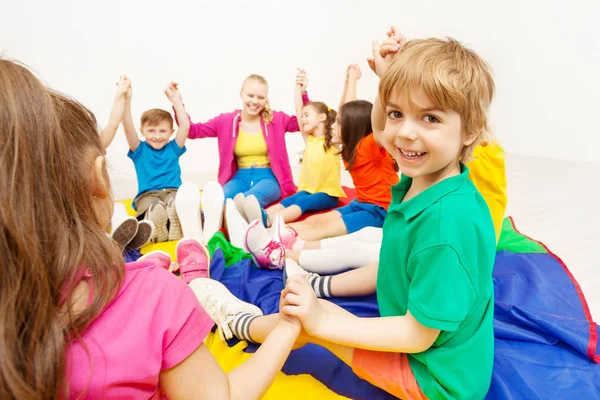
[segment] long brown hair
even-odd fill
[[[111,300],[122,282],[123,275],[122,258],[114,242],[107,237],[96,213],[90,174],[92,162],[102,151],[94,116],[78,103],[48,89],[26,68],[16,63],[0,59],[0,134],[3,145],[0,151],[0,252],[2,259],[0,274],[0,352],[3,357],[0,373],[0,399],[42,399],[66,396],[65,352],[70,341],[80,339],[80,334]],[[92,294],[86,308],[76,315],[73,311],[73,290],[81,278],[83,268],[87,273]]]
[[[371,121],[371,114],[373,105],[371,102],[363,100],[356,100],[345,103],[340,109],[340,126],[338,127],[342,144],[341,154],[344,161],[348,164],[347,168],[348,172],[352,167],[354,163],[356,155],[356,148],[361,140],[373,132]]]
[[[336,120],[337,116],[337,112],[334,110],[328,107],[325,103],[316,101],[312,101],[306,104],[302,107],[307,107],[312,106],[316,110],[317,114],[326,114],[326,119],[324,122],[325,127],[324,136],[325,140],[323,146],[325,151],[327,151],[331,148],[333,139],[332,134],[332,127]]]

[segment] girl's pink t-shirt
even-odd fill
[[[70,398],[77,398],[83,394],[83,398],[126,398],[137,399],[162,398],[158,384],[160,371],[176,366],[194,352],[201,344],[214,324],[201,306],[190,288],[181,280],[162,268],[156,267],[151,260],[125,264],[125,275],[124,282],[115,298],[82,335],[83,344],[75,340],[67,350],[67,376]]]

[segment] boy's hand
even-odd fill
[[[296,84],[301,86],[303,92],[305,92],[308,84],[308,81],[306,71],[302,69],[298,69],[297,71],[296,80]]]
[[[171,102],[173,104],[177,103],[182,101],[182,97],[180,92],[178,88],[178,84],[175,82],[170,82],[165,88],[164,92],[165,94]]]
[[[287,314],[282,311],[285,306],[290,305],[285,298],[285,293],[286,293],[285,289],[280,293],[279,312],[279,323],[284,323],[292,325],[300,330],[302,329],[302,325],[300,321],[297,317],[291,316]]]
[[[281,296],[285,299],[285,303],[281,308],[281,312],[292,317],[296,317],[300,320],[305,331],[314,337],[320,323],[324,318],[326,312],[320,304],[313,289],[309,284],[305,276],[296,275],[289,279]]]
[[[119,80],[116,84],[117,86],[117,90],[116,97],[127,96],[127,93],[130,91],[131,87],[131,82],[127,77],[126,75],[121,75],[123,76],[120,76]]]
[[[371,69],[381,78],[387,70],[387,69],[404,47],[406,43],[406,39],[393,25],[387,33],[387,38],[380,43],[374,40],[372,49],[373,53],[373,57],[367,58],[367,61]]]
[[[350,64],[347,69],[346,77],[346,81],[352,81],[356,82],[357,81],[362,77],[362,73],[358,64]]]

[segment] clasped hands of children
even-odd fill
[[[321,321],[326,319],[328,311],[323,305],[322,300],[318,299],[315,292],[309,283],[305,275],[295,275],[287,280],[286,285],[280,296],[280,319],[284,319],[294,324],[300,323],[304,333],[313,336],[319,336],[318,331]],[[368,65],[378,77],[382,77],[406,43],[405,37],[393,25],[387,33],[387,38],[381,41],[373,41],[372,46],[373,57],[367,58]],[[362,73],[357,65],[353,64],[348,67],[346,79],[359,79]],[[296,83],[305,90],[307,84],[306,73],[299,68]],[[304,343],[301,337],[296,343]]]

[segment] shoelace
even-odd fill
[[[282,262],[284,258],[285,254],[285,247],[280,243],[272,239],[263,249],[265,254],[271,261],[269,268],[274,269],[282,269]],[[274,250],[279,250],[279,254],[274,260],[272,257]]]
[[[208,291],[206,295],[201,303],[207,313],[217,325],[221,339],[225,340],[233,338],[233,334],[229,325],[233,320],[235,316],[234,314],[228,314],[226,305],[220,302],[212,291]]]

